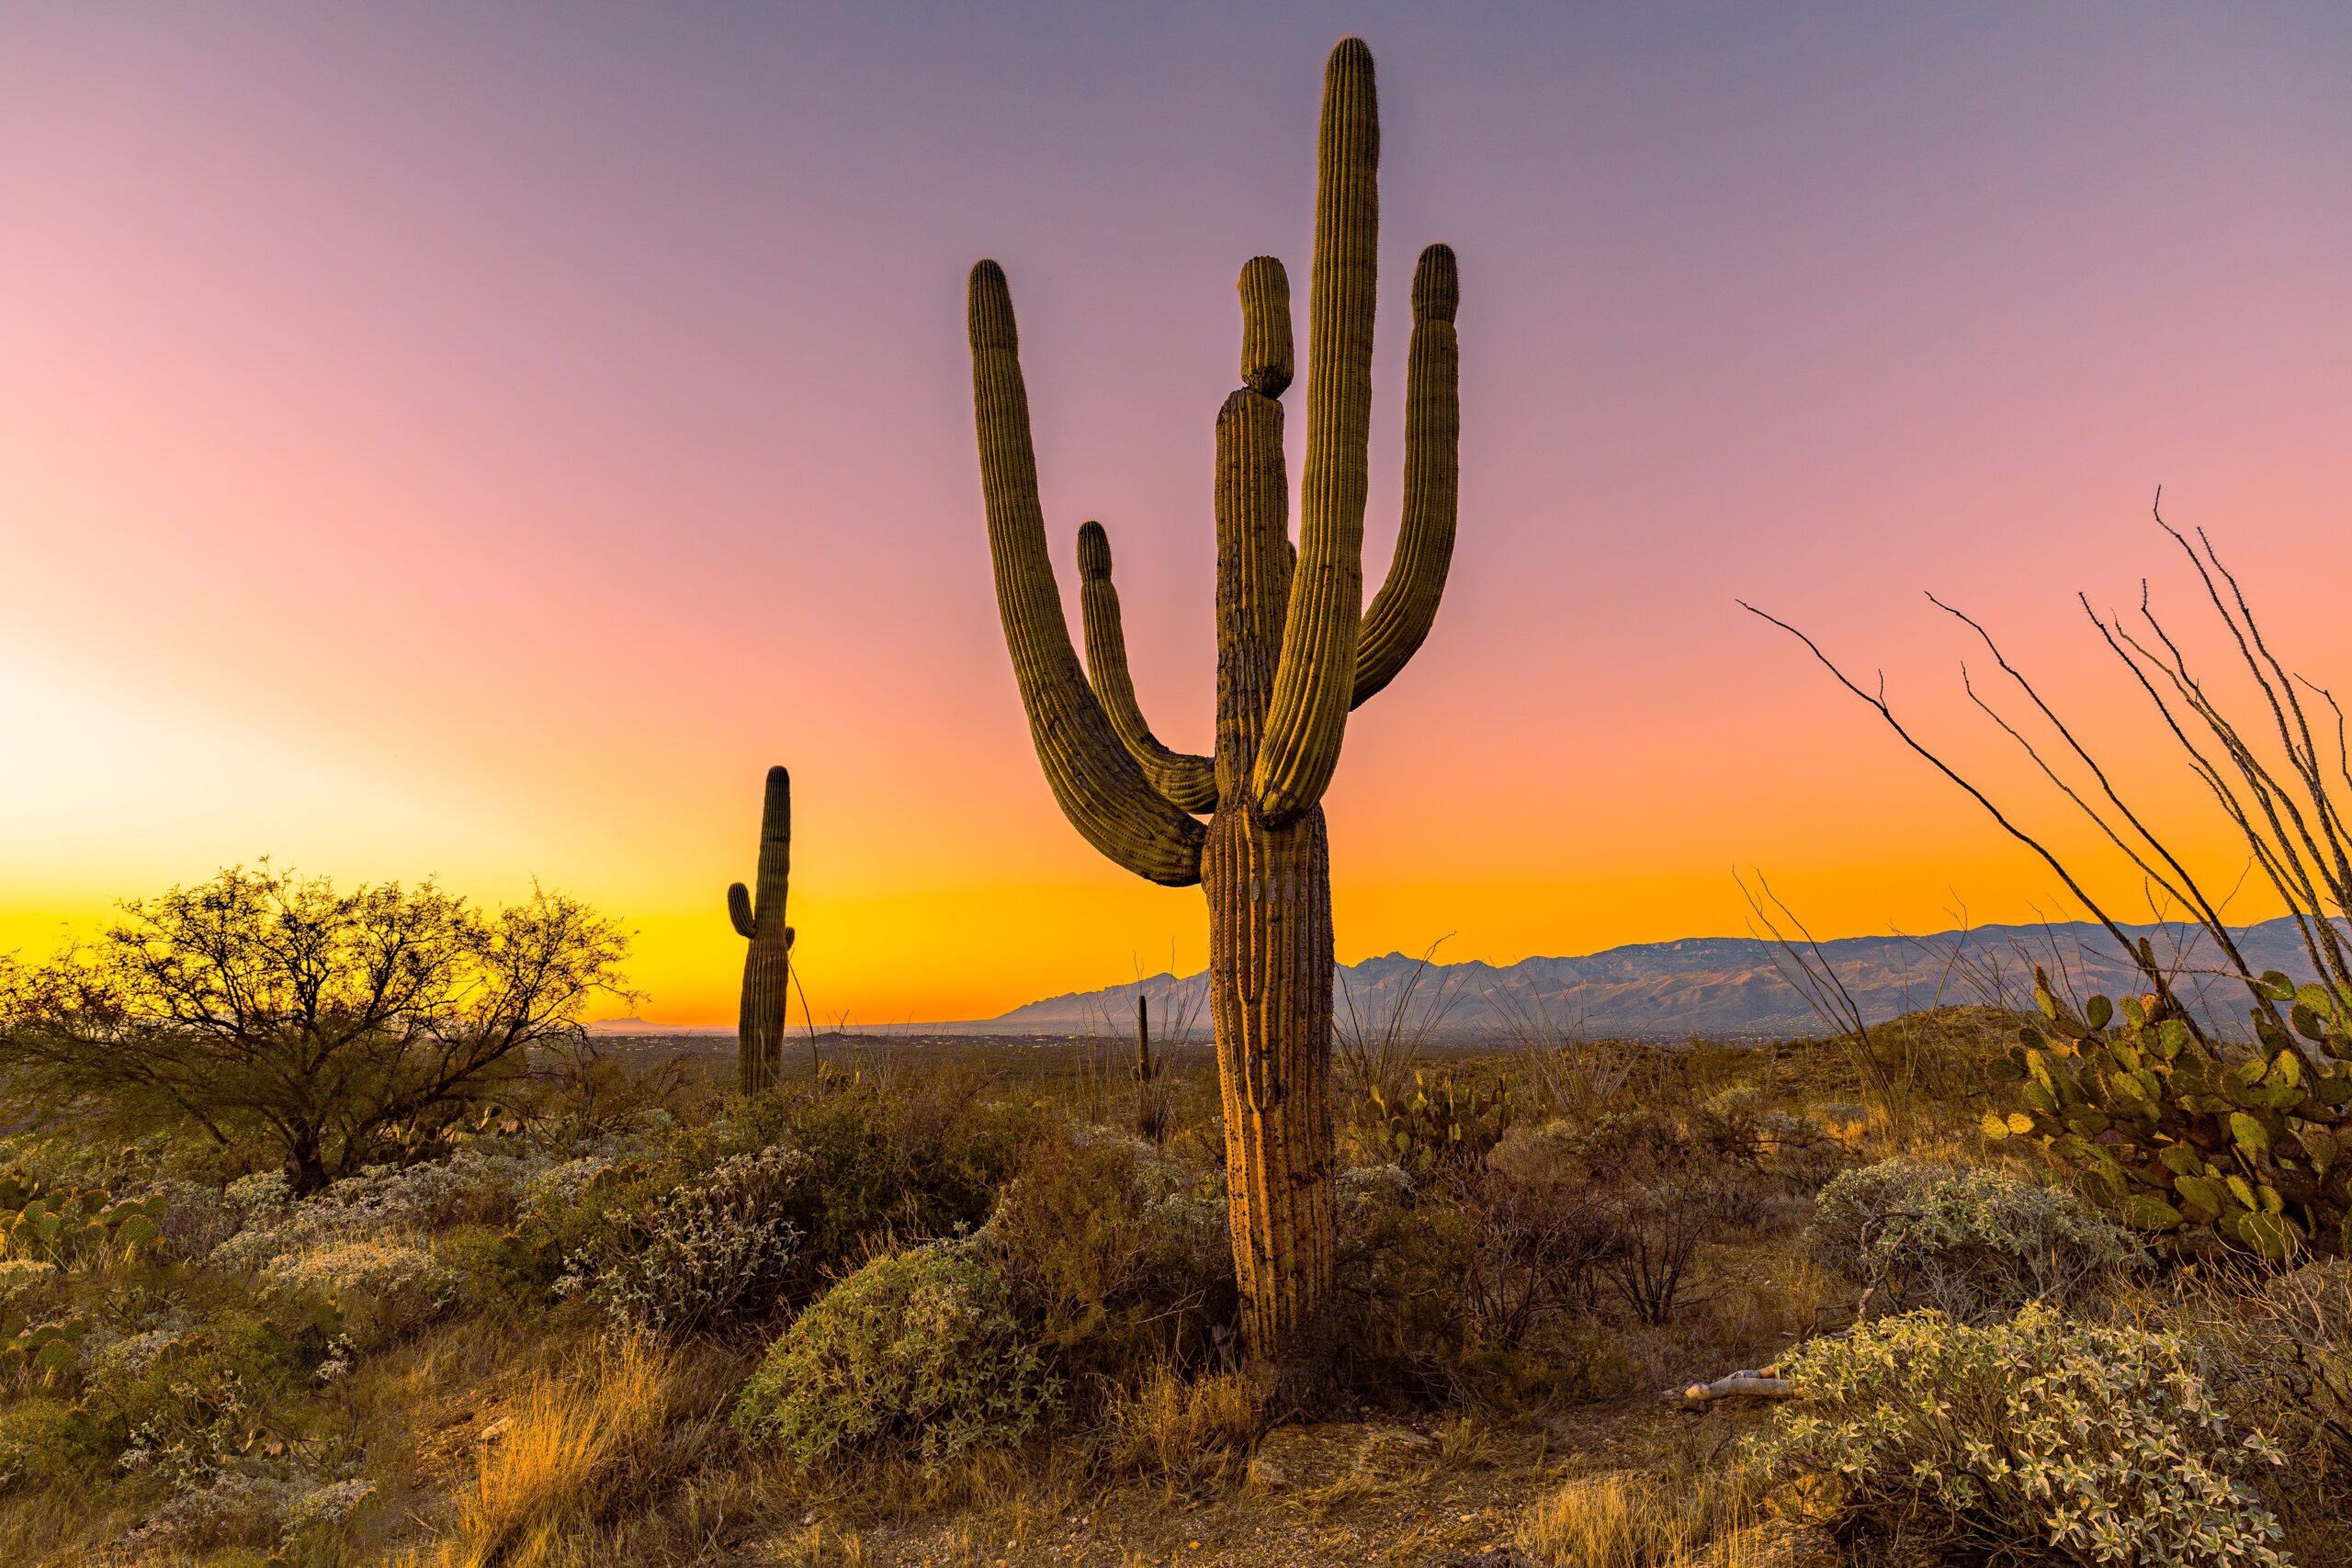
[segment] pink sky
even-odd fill
[[[1143,705],[1166,739],[1204,749],[1211,728],[1211,421],[1235,378],[1234,273],[1257,251],[1307,260],[1316,86],[1331,39],[1360,31],[1381,62],[1385,229],[1370,552],[1383,563],[1394,526],[1409,257],[1441,237],[1463,257],[1463,530],[1444,612],[1416,665],[1353,723],[1331,799],[1340,957],[1427,944],[1497,960],[1742,928],[1731,866],[1761,865],[1825,933],[1938,927],[1956,891],[1980,920],[2049,908],[2049,881],[1734,598],[1772,606],[1890,687],[1989,778],[2026,784],[1957,696],[1964,637],[1917,597],[1928,587],[1978,612],[2105,736],[2227,881],[2235,865],[2071,605],[2075,588],[2128,604],[2142,574],[2192,608],[2146,505],[2214,530],[2301,668],[2352,687],[2352,636],[2338,608],[2352,472],[2352,26],[2333,12],[2166,7],[18,7],[0,15],[0,946],[40,951],[130,895],[262,855],[347,879],[427,874],[493,899],[543,878],[629,918],[651,1018],[729,1019],[740,957],[720,894],[751,869],[762,770],[785,761],[798,786],[793,921],[820,1015],[963,1017],[1203,957],[1200,898],[1128,879],[1062,823],[1030,753],[991,600],[971,434],[960,290],[974,256],[1001,259],[1020,307],[1050,530],[1063,565],[1083,518],[1111,527]]]

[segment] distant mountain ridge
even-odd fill
[[[1770,1038],[1820,1034],[1827,1028],[1782,975],[1788,961],[1772,942],[1751,938],[1713,937],[1626,945],[1579,957],[1535,957],[1498,967],[1481,961],[1428,964],[1396,953],[1340,966],[1340,1025],[1377,1033],[1392,1023],[1436,1038],[1503,1040],[1568,1033],[1585,1036]],[[2103,928],[2084,921],[2041,926],[1991,926],[1924,936],[1869,936],[1822,942],[1817,950],[1871,1023],[1939,1002],[2030,1008],[2034,964],[2078,993],[2137,994],[2145,984]],[[1206,976],[1162,974],[1138,981],[1034,1001],[989,1021],[925,1027],[939,1032],[1045,1034],[1124,1033],[1132,1028],[1136,996],[1148,996],[1157,1018],[1194,1021],[1196,1034],[1206,1037]],[[2181,973],[2177,986],[2223,1034],[2242,1035],[2247,1029],[2243,987],[2219,973],[2220,956],[2194,927],[2170,924],[2124,927],[2132,939],[2147,936],[2162,962]],[[2300,982],[2313,976],[2292,920],[2281,918],[2233,932],[2255,970],[2283,970]]]

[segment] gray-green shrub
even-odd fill
[[[803,1233],[787,1215],[812,1163],[796,1150],[775,1147],[724,1157],[698,1178],[668,1190],[633,1212],[616,1212],[596,1235],[594,1249],[572,1255],[559,1290],[584,1292],[617,1327],[674,1338],[754,1318],[769,1310],[795,1280]]]
[[[775,1445],[805,1468],[870,1451],[908,1453],[929,1467],[978,1450],[1017,1444],[1039,1426],[1059,1396],[1058,1383],[1014,1319],[1011,1291],[1001,1274],[966,1242],[937,1242],[876,1258],[837,1284],[797,1318],[742,1390],[734,1412],[735,1426],[750,1440]]]
[[[2005,1316],[2032,1300],[2068,1302],[2145,1259],[2132,1235],[2097,1213],[2070,1190],[2038,1185],[1997,1169],[1956,1168],[1904,1156],[1841,1172],[1823,1188],[1803,1240],[1814,1258],[1832,1273],[1870,1289],[1871,1311],[1890,1313],[1924,1305],[1973,1324]]]
[[[1780,1410],[1755,1456],[1780,1478],[1814,1477],[1846,1520],[1947,1535],[2004,1551],[2043,1550],[2099,1568],[2287,1568],[2279,1524],[2249,1483],[2255,1470],[2280,1457],[2264,1438],[2233,1431],[2215,1395],[2202,1353],[2179,1336],[2132,1326],[2083,1323],[2037,1303],[2009,1322],[1973,1326],[1928,1309],[1864,1323],[1843,1336],[1810,1341],[1780,1363],[1799,1397]]]

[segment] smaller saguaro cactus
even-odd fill
[[[775,765],[767,773],[755,875],[755,893],[738,881],[728,888],[728,907],[735,931],[749,942],[742,983],[739,1025],[739,1086],[746,1095],[772,1085],[780,1073],[795,930],[785,922],[790,863],[791,821],[790,781],[786,768]]]
[[[1136,999],[1136,1059],[1134,1074],[1136,1084],[1136,1132],[1137,1135],[1156,1145],[1166,1136],[1171,1114],[1166,1088],[1162,1082],[1164,1061],[1156,1061],[1151,1051],[1148,997],[1139,994]]]

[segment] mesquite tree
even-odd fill
[[[983,259],[970,275],[969,320],[978,443],[997,601],[1035,745],[1058,804],[1084,837],[1115,863],[1159,884],[1204,886],[1209,907],[1211,1002],[1225,1114],[1233,1251],[1252,1354],[1281,1365],[1312,1368],[1327,1344],[1336,1237],[1329,1095],[1333,962],[1328,846],[1321,796],[1335,770],[1348,713],[1396,676],[1430,629],[1447,572],[1456,519],[1458,416],[1455,257],[1443,244],[1423,252],[1413,281],[1403,519],[1389,579],[1366,610],[1361,558],[1366,492],[1376,263],[1378,130],[1373,58],[1352,37],[1337,45],[1327,66],[1319,135],[1301,535],[1290,540],[1281,397],[1294,375],[1288,282],[1279,260],[1255,257],[1240,272],[1243,386],[1227,396],[1216,420],[1217,679],[1215,756],[1181,755],[1157,741],[1139,711],[1128,674],[1107,535],[1091,521],[1078,536],[1087,671],[1074,656],[1048,558],[1011,296],[1001,266]]]
[[[786,922],[791,839],[790,780],[786,768],[775,765],[767,773],[755,874],[756,893],[739,882],[729,886],[726,898],[734,930],[748,941],[739,1017],[739,1075],[741,1090],[747,1095],[771,1086],[779,1076],[795,930]]]
[[[121,905],[122,917],[95,942],[26,971],[0,960],[0,1100],[10,1118],[38,1124],[113,1122],[130,1134],[192,1124],[226,1149],[279,1158],[297,1191],[308,1193],[364,1167],[428,1148],[463,1119],[500,1102],[539,1053],[577,1048],[584,1012],[599,995],[634,1000],[621,975],[628,933],[578,900],[537,888],[526,902],[487,912],[427,883],[338,888],[331,882],[262,866]]]

